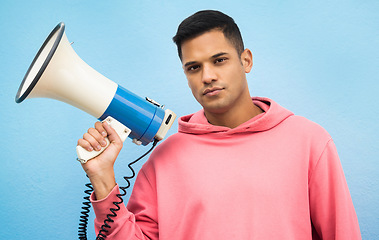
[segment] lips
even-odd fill
[[[203,91],[203,95],[213,96],[218,94],[220,91],[224,89],[225,88],[219,87],[211,87],[213,88],[208,88]]]

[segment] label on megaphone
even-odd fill
[[[99,155],[108,147],[110,143],[108,138],[105,138],[106,142],[107,142],[106,146],[101,148],[101,150],[97,151],[96,150],[90,151],[88,151],[82,147],[78,145],[76,148],[78,158],[77,159],[79,162],[83,164]],[[119,136],[122,141],[124,142],[125,140],[129,135],[131,131],[131,130],[115,119],[109,116],[102,122],[106,121],[109,125],[109,126],[113,128]]]

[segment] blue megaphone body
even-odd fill
[[[65,34],[65,27],[64,23],[59,23],[53,30],[42,45],[29,68],[18,90],[15,100],[18,104],[28,98],[50,98],[65,102],[82,110],[102,121],[109,117],[111,117],[130,129],[129,138],[133,139],[135,143],[146,145],[155,140],[162,140],[173,123],[176,117],[175,113],[168,109],[164,110],[162,106],[149,98],[143,98],[135,94],[105,77],[86,64],[74,51]]]

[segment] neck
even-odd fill
[[[263,112],[263,110],[254,104],[252,100],[250,99],[246,104],[242,104],[238,105],[227,111],[218,113],[215,113],[204,110],[206,118],[207,118],[208,122],[212,124],[212,125],[229,127],[230,128],[235,128],[244,123]]]

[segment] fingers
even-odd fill
[[[108,137],[109,141],[118,145],[122,144],[122,142],[117,132],[111,127],[110,126],[107,122],[103,122],[102,125],[102,126],[108,135]]]
[[[87,132],[83,135],[83,138],[78,140],[78,144],[88,151],[97,150],[98,152],[101,148],[106,146],[107,144],[105,137],[107,137],[107,133],[106,131],[100,122],[96,122],[95,124],[95,128],[89,128]]]
[[[121,149],[123,144],[117,132],[109,125],[107,121],[103,121],[105,122],[96,122],[94,128],[89,128],[87,132],[83,135],[83,138],[78,140],[78,145],[82,147],[88,151],[92,151],[94,150],[99,151],[103,147],[107,146],[107,142],[104,138],[108,138],[109,142],[113,144],[114,144],[117,149]]]
[[[82,147],[88,151],[90,152],[94,150],[94,149],[89,142],[83,139],[79,139],[78,142],[78,144],[77,145]]]
[[[99,122],[96,122],[95,125],[96,130],[101,134],[104,138],[107,137],[108,133],[107,135],[107,132],[103,126],[103,123]]]

